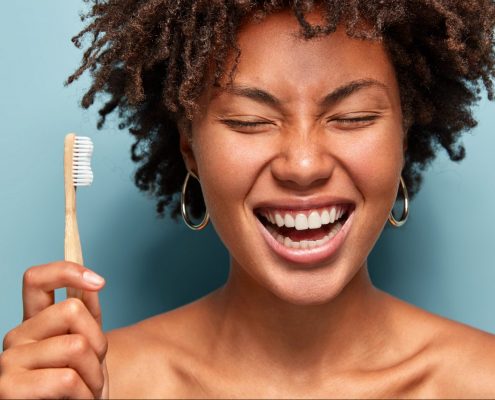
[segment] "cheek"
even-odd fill
[[[203,134],[199,135],[197,139],[197,147],[196,158],[200,169],[203,193],[207,207],[213,220],[229,218],[242,207],[245,199],[264,165],[265,156],[268,146],[263,141],[246,134],[218,131],[214,132],[203,130]]]
[[[396,199],[399,179],[403,163],[402,142],[401,133],[394,135],[395,131],[377,132],[348,144],[346,154],[343,149],[341,161],[353,188],[359,193],[358,216],[354,221],[354,228],[349,238],[352,245],[348,247],[347,259],[351,261],[353,265],[358,266],[362,265],[376,242],[386,223],[391,209]]]
[[[403,165],[402,134],[400,130],[394,130],[384,129],[384,130],[372,132],[348,146],[347,154],[344,154],[345,162],[346,167],[356,188],[360,191],[365,203],[372,202],[376,204],[377,211],[381,209],[387,210],[394,202],[397,192],[397,186]]]

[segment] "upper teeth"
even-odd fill
[[[279,227],[285,226],[291,228],[295,228],[296,230],[317,229],[326,224],[333,223],[342,217],[346,210],[346,206],[333,206],[316,211],[316,210],[309,212],[292,212],[288,211],[280,212],[272,212],[265,210],[261,211],[261,214],[273,224],[275,224]]]

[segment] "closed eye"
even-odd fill
[[[235,131],[242,133],[263,133],[269,131],[277,125],[270,121],[266,121],[260,120],[256,121],[252,121],[232,119],[223,119],[219,121],[229,128]]]
[[[333,122],[342,127],[347,128],[357,128],[372,125],[370,124],[381,116],[374,114],[372,115],[368,115],[357,117],[341,118],[335,117],[337,118],[332,118],[328,120],[329,123]]]
[[[376,115],[369,115],[369,116],[350,118],[337,118],[329,120],[331,121],[336,121],[340,123],[347,124],[359,123],[366,122],[370,122],[375,120],[379,117]]]
[[[265,125],[272,124],[269,122],[254,122],[250,121],[234,120],[222,120],[223,123],[229,126],[234,127],[256,127],[261,125]]]
[[[334,118],[329,120],[329,122],[334,121],[339,124],[349,126],[360,126],[367,125],[377,119],[380,115],[367,115],[367,116],[348,118]],[[273,123],[266,121],[249,121],[228,119],[224,119],[220,121],[231,128],[253,128],[271,125],[273,125]]]

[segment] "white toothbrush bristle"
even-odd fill
[[[76,136],[74,140],[73,155],[72,165],[73,169],[73,182],[74,186],[90,186],[93,180],[93,174],[91,168],[91,158],[93,150],[93,144],[91,138],[83,136]]]

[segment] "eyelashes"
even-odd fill
[[[372,115],[367,115],[359,117],[345,118],[332,118],[327,120],[327,123],[334,123],[341,127],[348,128],[355,128],[367,126],[374,122],[375,120],[379,118],[379,115],[374,114]],[[250,121],[230,119],[222,119],[221,122],[227,126],[234,129],[244,128],[245,129],[264,128],[275,124],[271,122],[265,121]]]
[[[222,120],[223,123],[228,126],[235,127],[257,127],[261,125],[265,125],[272,124],[269,122],[256,122],[237,120]]]
[[[369,116],[350,118],[337,118],[329,121],[338,121],[339,123],[348,124],[353,124],[353,123],[357,124],[365,122],[370,122],[376,120],[378,117],[378,115],[367,115]]]

